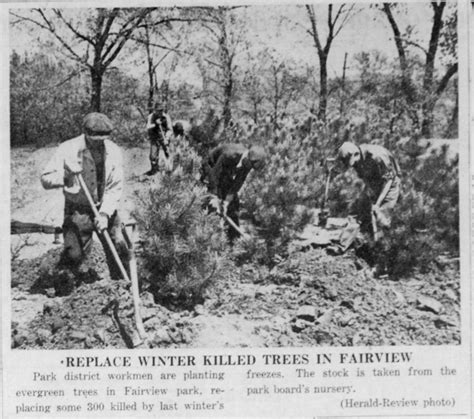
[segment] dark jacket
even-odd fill
[[[155,140],[159,140],[164,141],[163,135],[166,136],[168,132],[172,130],[172,125],[171,120],[168,114],[164,113],[160,115],[154,112],[148,116],[147,123],[147,128],[148,134],[150,139]]]
[[[251,168],[245,168],[241,162],[243,154],[247,152],[247,148],[240,144],[223,144],[218,146],[211,151],[207,160],[207,168],[204,170],[207,171],[209,184],[208,185],[210,192],[216,195],[221,199],[225,199],[228,194],[236,195],[241,188]]]
[[[400,169],[398,164],[391,152],[381,146],[368,144],[360,144],[361,159],[353,166],[359,176],[365,183],[376,195],[380,194],[385,184],[389,180],[400,176]]]

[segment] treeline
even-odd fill
[[[238,124],[261,125],[270,121],[277,130],[283,125],[300,126],[309,119],[335,133],[341,127],[358,141],[370,141],[374,139],[436,137],[455,138],[457,134],[457,16],[455,7],[440,3],[425,4],[430,21],[423,28],[429,43],[422,45],[412,27],[402,25],[410,7],[386,3],[383,7],[360,6],[359,11],[350,5],[323,5],[299,8],[299,24],[308,30],[307,43],[314,46],[315,66],[284,56],[265,43],[258,45],[246,38],[249,16],[256,11],[251,7],[116,9],[81,9],[77,12],[58,9],[32,9],[28,11],[12,11],[11,30],[20,27],[43,33],[43,38],[32,38],[31,51],[10,51],[10,70],[11,146],[54,144],[79,133],[82,116],[89,111],[104,111],[115,121],[117,139],[126,144],[135,144],[145,138],[144,124],[149,108],[155,100],[164,100],[173,119],[201,119],[213,108],[225,128]],[[390,58],[383,51],[371,50],[354,53],[347,51],[343,68],[330,74],[327,67],[330,53],[341,46],[334,41],[350,24],[352,17],[361,12],[372,14],[389,23],[384,34],[396,46],[397,56]],[[271,19],[285,22],[276,12]],[[183,61],[191,64],[183,72]],[[292,28],[281,23],[283,30]],[[329,30],[327,38],[321,36]]]

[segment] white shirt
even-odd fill
[[[62,187],[65,197],[67,201],[83,205],[89,205],[88,201],[79,184],[75,177],[70,185],[64,185],[65,168],[65,164],[69,162],[77,164],[82,168],[84,159],[91,159],[91,155],[87,148],[84,135],[80,135],[61,144],[43,171],[41,177],[42,184],[45,189],[49,189]],[[116,144],[109,140],[104,140],[105,149],[104,162],[104,190],[102,200],[100,203],[99,212],[105,213],[110,217],[116,211],[119,206],[123,188],[123,170],[121,150]],[[85,176],[83,177],[90,179],[86,183],[94,199],[97,200],[97,182],[94,176]]]

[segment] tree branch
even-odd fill
[[[449,67],[444,75],[440,81],[437,88],[436,93],[439,96],[445,89],[446,88],[448,83],[451,78],[458,70],[458,63],[455,63]]]
[[[39,13],[45,22],[47,26],[47,30],[54,35],[57,40],[61,43],[72,56],[74,59],[89,67],[90,67],[87,61],[86,61],[75,52],[69,44],[65,41],[63,39],[57,32],[54,26],[49,20],[46,16],[41,9],[35,9],[35,11]]]
[[[79,38],[93,45],[94,45],[94,43],[92,39],[81,33],[75,28],[73,27],[71,23],[66,20],[59,9],[53,9],[53,11],[56,15],[73,33]]]
[[[317,24],[313,6],[307,5],[306,6],[306,7],[310,21],[312,32],[310,31],[308,32],[312,35],[314,43],[317,49],[318,53],[322,53],[323,51],[319,38],[319,36],[317,30]]]

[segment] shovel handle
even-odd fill
[[[135,319],[135,324],[139,335],[141,339],[146,339],[146,332],[144,327],[142,318],[140,312],[140,302],[139,289],[137,269],[137,262],[134,249],[134,239],[133,235],[134,231],[134,225],[132,225],[130,234],[126,226],[123,227],[122,230],[128,245],[129,249],[129,263],[131,284],[132,292],[132,296],[134,305]]]
[[[246,239],[250,237],[242,231],[235,223],[235,222],[226,215],[224,214],[222,214],[223,219],[232,227],[234,228],[234,230],[238,232],[242,237]]]

